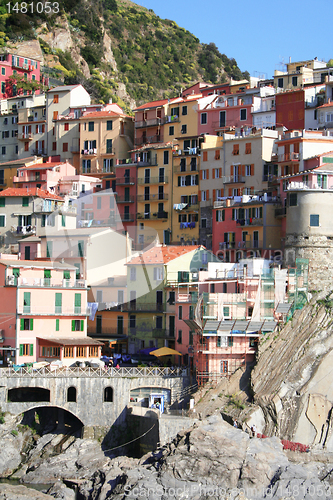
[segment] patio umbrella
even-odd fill
[[[170,355],[182,355],[181,353],[173,349],[167,347],[163,347],[161,348],[160,348],[151,352],[150,354],[155,356],[158,357]]]

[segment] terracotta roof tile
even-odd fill
[[[180,98],[171,98],[173,99],[168,100],[170,99],[159,100],[146,103],[134,109],[134,111],[141,110],[158,107],[158,106],[162,106],[166,104],[171,103],[175,101]]]
[[[129,116],[122,113],[117,113],[113,111],[92,111],[94,112],[86,113],[84,116],[80,117],[80,120],[88,119],[92,118],[96,118],[115,117],[127,117]]]
[[[166,264],[171,261],[179,257],[195,250],[201,248],[200,245],[188,246],[184,246],[168,245],[166,246],[157,246],[150,249],[145,252],[141,255],[132,259],[128,264],[132,265],[153,264]]]
[[[22,170],[39,169],[45,169],[54,168],[55,166],[59,166],[65,164],[65,162],[49,162],[45,163],[36,163],[32,165],[26,166],[18,167],[18,170]]]
[[[17,197],[32,196],[41,198],[45,199],[49,199],[63,201],[65,200],[61,197],[39,188],[8,188],[0,192],[0,196],[5,197]]]

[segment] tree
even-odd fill
[[[16,95],[19,95],[25,92],[34,92],[37,90],[44,90],[44,85],[41,83],[34,80],[26,80],[22,75],[18,74],[13,74],[8,78],[7,83],[12,91],[13,96],[15,88],[16,90]]]

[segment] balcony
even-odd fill
[[[158,126],[162,124],[162,118],[159,118],[158,117],[151,119],[147,120],[137,121],[135,123],[135,128],[143,128],[155,126]]]
[[[152,135],[154,136],[140,137],[135,139],[135,145],[138,146],[143,144],[147,144],[158,143],[163,142],[163,139],[161,135]]]
[[[241,219],[236,221],[236,225],[239,225],[243,227],[246,226],[262,226],[263,224],[263,219],[261,218],[248,218],[246,219]]]
[[[236,250],[247,249],[254,249],[263,248],[263,241],[259,240],[254,240],[253,242],[251,241],[230,242],[221,242],[220,245],[220,249],[218,250],[238,249]]]
[[[174,172],[177,173],[182,173],[186,174],[197,173],[198,171],[198,166],[197,164],[193,165],[189,164],[191,165],[186,165],[184,170],[184,166],[180,165],[174,167]]]
[[[31,152],[33,155],[39,155],[43,156],[44,154],[44,157],[47,153],[47,150],[44,148],[39,148],[37,149],[32,149]]]
[[[29,141],[33,140],[33,137],[31,133],[20,133],[22,134],[18,134],[18,140]]]
[[[180,149],[173,151],[173,155],[176,156],[187,156],[196,155],[200,155],[201,151],[198,147],[193,147],[195,148],[190,148],[183,150]]]
[[[128,311],[147,312],[164,312],[165,310],[165,305],[161,303],[138,303],[135,301],[127,303],[121,305],[121,311]]]
[[[134,222],[135,218],[135,214],[121,213],[119,213],[120,217],[122,222]],[[118,222],[117,221],[115,218],[114,223]]]
[[[138,213],[137,215],[137,219],[151,220],[162,219],[168,219],[168,212],[163,211],[163,212],[152,213],[148,212],[144,213]]]
[[[86,156],[97,156],[97,148],[93,148],[91,149],[85,149],[81,150],[81,155]]]
[[[162,338],[171,339],[175,339],[175,330],[171,331],[164,328],[154,328],[152,331],[152,337],[157,339]]]
[[[134,199],[133,198],[131,199],[127,196],[122,196],[116,195],[116,202],[119,203],[134,203]]]
[[[156,193],[158,194],[143,195],[139,195],[137,196],[137,200],[138,202],[151,201],[155,201],[157,202],[162,200],[168,200],[168,194],[166,193]]]
[[[232,176],[226,176],[224,182],[226,184],[244,183],[245,183],[246,178],[240,175],[234,175]]]
[[[286,216],[286,207],[281,208],[275,209],[275,217],[278,218]]]
[[[18,63],[16,59],[13,60],[16,62],[12,62],[12,67],[18,68],[20,69],[24,69],[26,71],[33,71],[34,67],[33,66],[26,63]]]
[[[105,155],[110,155],[114,156],[115,154],[115,150],[112,148],[106,148],[106,151],[103,153],[100,154]]]
[[[28,235],[32,235],[36,234],[36,227],[34,226],[29,225],[25,226],[11,226],[11,233],[18,235],[16,236]]]
[[[137,182],[139,185],[146,184],[164,184],[168,183],[168,176],[160,176],[158,177],[150,177],[138,178]]]
[[[56,312],[55,307],[51,307],[46,305],[44,306],[40,305],[32,306],[25,306],[19,305],[17,309],[17,314],[22,315],[45,316],[78,316],[80,317],[85,316],[89,316],[91,313],[91,307],[82,308],[66,306],[62,306],[61,312]],[[57,311],[60,311],[60,306],[59,309],[57,307]]]
[[[133,177],[123,177],[119,178],[116,178],[116,184],[117,186],[130,185],[135,185],[135,178]]]
[[[300,159],[300,155],[299,153],[291,152],[291,153],[278,154],[278,162],[280,163],[292,161],[299,161]]]
[[[333,186],[327,187],[327,184],[317,184],[316,182],[296,181],[292,181],[285,185],[284,191],[305,190],[322,190],[333,189]]]

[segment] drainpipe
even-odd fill
[[[225,132],[223,132],[223,176],[225,180],[225,178],[226,173],[225,172],[226,168],[225,167],[226,163],[225,146]],[[226,185],[224,181],[223,186],[223,195],[225,198],[226,194]]]
[[[18,361],[17,357],[19,353],[18,337],[18,333],[20,324],[18,313],[18,309],[19,289],[18,284],[17,282],[16,291],[16,322],[15,341],[15,364],[19,364],[16,362]],[[6,271],[6,275],[7,277],[7,273]]]
[[[172,223],[173,223],[173,186],[174,166],[174,159],[173,148],[172,146],[171,153],[172,158],[171,171],[171,195],[170,214],[171,214],[170,221],[170,234],[169,232],[170,237],[169,244],[172,244],[173,227]]]

